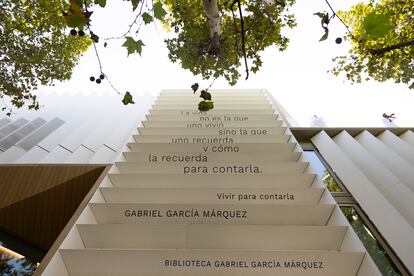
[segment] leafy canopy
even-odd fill
[[[57,0],[32,1],[28,0],[11,0],[9,1],[0,1],[0,98],[10,100],[13,106],[20,108],[27,102],[29,109],[39,109],[39,104],[33,92],[39,85],[52,85],[54,80],[66,80],[70,78],[73,68],[77,63],[82,52],[86,51],[91,42],[89,38],[68,35],[65,21],[61,11],[69,9],[68,2]],[[2,106],[3,111],[7,108]]]
[[[354,40],[348,33],[347,38],[351,40],[352,46],[347,56],[340,56],[333,59],[337,63],[332,71],[335,75],[344,73],[351,82],[359,83],[363,80],[373,79],[382,82],[388,80],[393,80],[397,83],[404,83],[410,85],[410,88],[414,88],[414,6],[412,0],[380,0],[369,4],[361,3],[353,6],[349,11],[343,12],[338,12],[338,14],[351,29]]]
[[[218,2],[221,20],[220,47],[218,55],[208,54],[208,48],[210,40],[210,31],[207,18],[204,13],[202,1],[186,0],[163,0],[171,16],[167,18],[167,25],[177,34],[175,38],[165,40],[169,53],[169,59],[173,62],[180,62],[182,67],[189,70],[195,75],[200,74],[205,79],[223,77],[233,86],[241,75],[238,70],[241,65],[242,57],[241,26],[241,21],[238,15],[237,5],[234,5],[233,11],[236,15],[233,21],[231,6],[233,1],[225,0]],[[296,24],[293,15],[289,13],[289,7],[294,4],[294,0],[278,1],[241,0],[243,14],[246,44],[246,56],[252,65],[251,71],[255,73],[259,70],[262,64],[260,52],[273,44],[281,51],[285,50],[288,44],[288,39],[281,34],[282,28],[287,27],[293,28]]]

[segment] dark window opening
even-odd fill
[[[399,270],[393,262],[391,258],[386,251],[364,220],[360,213],[355,206],[340,206],[340,208],[355,232],[363,244],[365,248],[382,274],[387,276],[402,275]]]
[[[1,275],[16,276],[21,276],[32,275],[37,267],[38,263],[8,248],[7,245],[0,241],[0,271]]]

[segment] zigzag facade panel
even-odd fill
[[[400,260],[397,270],[413,272],[414,233],[413,190],[414,177],[411,153],[414,149],[414,133],[410,130],[373,130],[339,129],[323,131],[303,128],[297,130],[289,124],[294,121],[279,103],[264,90],[239,90],[237,99],[227,90],[213,91],[217,106],[205,115],[193,111],[197,101],[189,90],[164,90],[155,101],[148,95],[135,99],[136,105],[124,107],[111,96],[100,101],[93,97],[87,97],[75,108],[78,97],[65,96],[65,101],[56,100],[54,107],[41,113],[22,112],[19,120],[3,118],[0,122],[0,133],[5,139],[38,117],[44,124],[7,144],[8,148],[0,154],[0,163],[65,164],[114,164],[110,171],[93,194],[89,202],[46,255],[37,273],[44,275],[181,275],[275,275],[380,275],[379,270],[351,226],[349,218],[344,212],[345,205],[338,206],[338,194],[328,192],[325,177],[312,162],[310,155],[303,153],[299,137],[303,135],[315,146],[330,168],[342,182],[344,192],[350,193]],[[249,215],[244,219],[186,216],[187,207],[202,214],[210,210],[244,211]],[[302,262],[323,262],[322,268],[304,269],[287,263],[293,260]],[[213,268],[187,265],[188,261],[211,261]],[[235,265],[214,267],[214,263],[228,260]],[[146,218],[137,216],[145,210]],[[184,265],[167,266],[170,262]],[[175,212],[177,217],[167,215]]]

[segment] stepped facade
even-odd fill
[[[352,203],[359,203],[387,245],[391,248],[401,275],[410,272],[413,257],[409,254],[412,244],[412,213],[409,203],[413,188],[410,174],[404,171],[414,165],[404,158],[411,149],[414,135],[411,130],[400,130],[398,138],[392,130],[374,134],[370,131],[314,129],[293,128],[285,111],[280,109],[270,95],[264,90],[231,91],[221,90],[213,92],[215,108],[205,114],[194,111],[199,99],[188,91],[168,90],[161,92],[137,129],[123,147],[116,150],[108,146],[111,137],[121,136],[116,132],[100,131],[102,138],[99,145],[96,138],[88,138],[80,146],[97,151],[89,157],[91,162],[99,159],[96,152],[112,150],[121,154],[112,154],[99,172],[83,199],[44,257],[35,275],[141,275],[150,276],[173,275],[356,275],[382,275],[384,270],[368,253],[347,214],[336,194],[328,191],[325,179],[304,149],[310,142],[334,169],[327,167],[332,174],[345,184]],[[389,193],[377,183],[382,179],[374,174],[386,157],[377,150],[385,144],[390,148],[389,156],[397,151],[395,158],[402,169],[396,173],[397,165],[385,164],[381,173],[392,172],[398,180],[404,176],[402,183],[403,194]],[[22,161],[25,157],[18,144],[10,145],[11,153],[3,152]],[[74,156],[78,146],[70,157],[78,163],[83,153]],[[398,229],[387,227],[386,219]],[[381,218],[380,212],[388,215],[387,219]]]

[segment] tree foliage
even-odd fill
[[[39,109],[39,104],[34,91],[40,85],[51,85],[54,80],[66,80],[70,78],[73,68],[77,63],[82,52],[86,50],[91,43],[90,39],[68,35],[66,24],[61,12],[66,9],[68,4],[64,1],[54,0],[33,1],[27,0],[12,0],[10,1],[0,1],[0,97],[4,100],[5,98],[10,100],[13,106],[20,108],[27,102],[29,109]],[[8,109],[3,105],[3,110]]]
[[[347,39],[351,40],[352,45],[348,55],[334,58],[335,68],[331,71],[336,75],[344,73],[351,82],[359,83],[363,80],[373,79],[382,82],[388,80],[393,80],[397,83],[403,83],[407,84],[414,89],[414,6],[412,0],[381,0],[377,1],[371,1],[369,4],[361,3],[355,5],[348,11],[337,12],[341,18],[351,29],[352,33],[347,35]]]
[[[231,9],[233,1],[225,0],[218,2],[221,20],[220,48],[217,55],[209,53],[210,31],[206,15],[204,15],[202,1],[184,0],[163,0],[170,14],[167,23],[177,36],[166,40],[166,44],[169,51],[169,57],[172,62],[180,62],[182,67],[189,70],[195,75],[199,74],[205,79],[223,77],[233,86],[241,75],[238,70],[241,65],[242,51],[241,34],[241,17],[232,17],[237,11],[237,4]],[[263,64],[259,52],[272,45],[276,46],[281,51],[285,50],[288,44],[288,39],[282,35],[282,28],[287,27],[293,28],[296,24],[293,14],[288,13],[295,0],[275,1],[241,0],[244,22],[246,45],[246,55],[252,65],[251,72],[257,72]]]
[[[11,114],[4,98],[10,99],[12,105],[19,108],[28,103],[28,109],[38,109],[39,105],[34,91],[41,85],[52,85],[54,80],[66,80],[70,78],[72,71],[80,56],[91,44],[104,40],[104,48],[110,39],[121,39],[128,54],[141,54],[145,45],[140,38],[139,31],[142,25],[148,25],[158,20],[175,33],[175,37],[165,40],[170,60],[181,64],[182,68],[189,70],[196,75],[200,75],[205,79],[223,77],[233,86],[241,76],[240,69],[244,58],[247,78],[249,71],[256,73],[262,66],[261,52],[272,45],[281,51],[285,50],[289,41],[282,33],[284,28],[292,28],[296,26],[294,15],[289,10],[296,0],[158,0],[154,1],[140,0],[127,0],[131,3],[134,20],[125,33],[117,37],[101,38],[91,30],[92,8],[97,7],[106,8],[106,0],[8,0],[0,2],[0,97],[3,101],[0,108]],[[332,19],[339,18],[349,31],[345,38],[351,41],[351,48],[348,55],[336,57],[334,61],[336,65],[332,71],[336,75],[344,73],[349,80],[356,82],[371,78],[380,81],[392,79],[396,82],[402,82],[414,87],[414,7],[411,0],[372,0],[367,4],[361,3],[353,6],[349,11],[335,12],[329,2],[325,0],[332,13],[315,13],[320,19],[324,33],[320,40],[327,39],[329,32],[328,25]],[[96,46],[95,48],[102,78],[89,77],[98,84],[105,79],[117,93],[124,96],[122,101],[125,105],[134,103],[131,93],[120,93],[112,84],[104,72]],[[205,110],[213,108],[211,98],[207,104],[203,103],[201,109]],[[336,42],[340,44],[343,38],[337,38]],[[70,36],[68,27],[72,28]]]

